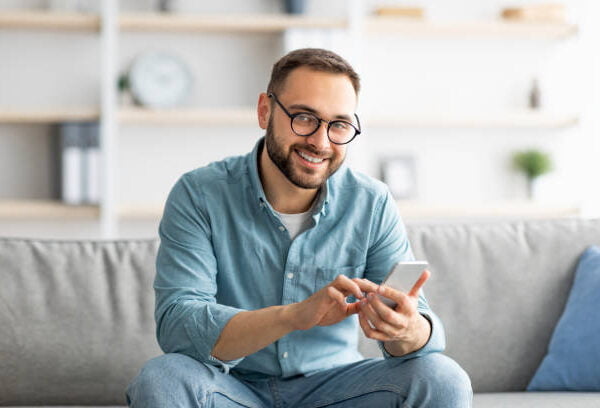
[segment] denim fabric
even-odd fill
[[[157,273],[155,280],[157,335],[160,346],[167,353],[182,353],[202,362],[220,367],[225,373],[234,368],[237,374],[252,378],[276,376],[284,378],[311,373],[362,360],[357,348],[358,319],[355,315],[333,326],[292,332],[258,352],[234,361],[220,361],[211,356],[211,351],[225,325],[237,312],[302,301],[340,275],[365,278],[379,284],[396,261],[414,259],[396,204],[383,183],[356,173],[344,166],[329,178],[314,208],[311,227],[292,240],[276,213],[266,199],[259,177],[257,161],[264,141],[260,140],[251,154],[226,159],[185,174],[175,185],[168,198],[159,231],[161,242],[156,261]],[[446,344],[441,322],[431,311],[425,299],[421,296],[418,309],[432,323],[432,335],[424,348],[401,358],[407,359],[442,350]]]
[[[149,361],[127,391],[128,402],[132,408],[157,408],[161,407],[180,408],[238,408],[242,407],[307,408],[326,407],[347,408],[430,407],[457,408],[470,407],[472,403],[472,392],[469,377],[453,360],[439,353],[433,353],[426,356],[409,360],[395,359],[371,359],[328,370],[309,376],[300,375],[287,378],[272,377],[259,380],[249,380],[230,374],[226,374],[214,366],[204,364],[181,354],[168,354]]]

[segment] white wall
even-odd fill
[[[451,203],[466,204],[505,201],[523,198],[523,181],[510,167],[510,155],[514,151],[536,146],[553,154],[556,169],[544,182],[542,196],[549,203],[582,203],[593,216],[599,198],[589,191],[599,168],[590,161],[599,152],[595,114],[600,107],[597,62],[600,39],[592,27],[600,17],[599,6],[592,0],[565,0],[571,18],[582,25],[579,36],[557,41],[466,38],[402,38],[398,35],[371,35],[354,44],[334,42],[360,70],[364,85],[358,114],[366,118],[371,111],[404,114],[415,112],[490,112],[525,108],[531,79],[540,78],[544,109],[583,114],[580,125],[557,130],[384,128],[364,122],[364,133],[351,148],[351,164],[372,175],[379,176],[381,158],[409,154],[416,158],[418,190],[415,199],[427,203]],[[99,101],[99,38],[96,34],[11,31],[0,31],[0,105],[13,107],[97,105]],[[123,33],[120,48],[120,68],[125,69],[137,54],[146,50],[164,49],[183,57],[195,74],[195,87],[188,103],[194,106],[247,106],[255,103],[258,93],[265,89],[271,65],[283,53],[283,37],[276,34],[157,34]],[[173,183],[183,172],[229,155],[246,153],[262,133],[258,127],[154,127],[126,125],[120,128],[118,166],[120,203],[137,204],[161,204]],[[48,173],[53,170],[49,127],[34,125],[0,125],[0,198],[44,198],[52,194]],[[411,1],[426,8],[428,19],[442,21],[496,18],[505,1],[452,0]],[[206,12],[277,12],[282,8],[276,0],[205,2],[177,0],[172,5],[181,10]],[[61,235],[52,225],[0,221],[0,235]],[[309,14],[333,16],[347,12],[345,0],[323,1],[311,0],[308,9]],[[156,221],[124,228],[122,235],[153,235]],[[1,8],[44,7],[46,1],[3,0]],[[155,2],[147,0],[121,1],[123,10],[149,10]],[[378,4],[398,2],[365,0],[367,11]],[[92,237],[95,226],[85,229]]]

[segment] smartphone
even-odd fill
[[[408,294],[423,272],[428,266],[428,261],[402,261],[395,264],[383,281],[382,284],[403,292]],[[381,301],[390,307],[395,308],[396,303],[389,299],[379,294]]]

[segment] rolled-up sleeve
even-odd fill
[[[217,264],[212,245],[210,221],[202,195],[192,193],[198,189],[184,175],[175,185],[169,194],[159,229],[160,243],[156,263],[156,275],[154,286],[156,298],[155,316],[158,343],[165,353],[181,353],[208,364],[219,366],[226,372],[243,360],[221,361],[212,356],[211,352],[223,329],[230,319],[242,309],[216,303],[217,284],[216,286]]]
[[[388,192],[381,200],[376,212],[375,223],[372,228],[371,241],[368,254],[365,278],[380,284],[394,264],[400,261],[412,261],[414,257],[403,222],[400,216],[397,205],[391,194]],[[382,341],[378,343],[384,357],[406,359],[412,358],[435,352],[442,352],[445,348],[445,332],[441,320],[430,308],[421,289],[417,310],[431,323],[431,333],[428,342],[420,349],[412,353],[399,357],[392,356],[384,349]]]

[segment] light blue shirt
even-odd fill
[[[219,361],[210,354],[223,328],[234,315],[242,311],[301,302],[333,280],[338,274],[368,279],[379,284],[397,261],[414,259],[396,204],[384,184],[343,166],[328,179],[313,211],[311,227],[292,239],[266,198],[258,174],[258,161],[263,144],[262,138],[249,155],[225,159],[187,173],[178,180],[169,195],[159,230],[161,242],[156,261],[157,273],[155,280],[157,339],[164,352],[185,354],[205,363],[215,365],[248,377],[278,376],[283,377],[310,373],[358,361],[363,358],[357,350],[359,324],[356,314],[335,325],[292,332],[262,350],[235,361]],[[421,295],[417,309],[432,323],[432,336],[423,348],[409,355],[393,358],[408,358],[444,350],[445,338],[441,323]]]

